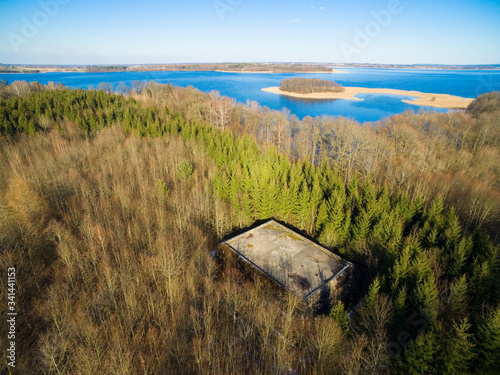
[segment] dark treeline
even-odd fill
[[[500,272],[498,247],[487,237],[497,235],[498,218],[494,193],[497,175],[499,94],[492,93],[476,99],[467,113],[407,113],[370,128],[344,119],[308,118],[300,121],[284,111],[275,113],[250,102],[243,106],[214,92],[208,95],[195,90],[150,83],[118,95],[102,90],[88,91],[31,85],[19,95],[8,85],[0,102],[0,242],[2,274],[14,264],[18,275],[18,303],[23,312],[18,321],[18,371],[52,373],[139,373],[280,373],[292,369],[304,374],[427,373],[451,374],[494,373],[500,358]],[[356,263],[366,280],[366,294],[351,316],[346,313],[359,301],[345,301],[334,306],[328,316],[304,319],[296,299],[279,300],[259,281],[251,283],[229,270],[221,276],[209,255],[218,241],[235,230],[270,217],[285,221]],[[465,213],[473,206],[479,215],[467,220]],[[481,173],[481,186],[476,187],[473,173]],[[0,298],[8,300],[4,287]]]
[[[309,79],[305,78],[289,78],[281,81],[279,86],[280,90],[290,92],[306,94],[308,93],[323,92],[341,92],[345,89],[339,84],[334,81],[329,80],[325,80],[314,78]]]
[[[0,73],[32,73],[52,71],[75,71],[98,72],[113,72],[136,71],[212,71],[249,72],[297,73],[316,72],[332,72],[332,68],[328,65],[315,63],[220,63],[190,63],[180,64],[152,64],[130,65],[105,65],[75,66],[65,65],[61,66],[49,65],[11,65],[9,66],[0,64]]]
[[[219,70],[223,71],[242,72],[272,72],[276,73],[293,72],[299,73],[302,72],[331,72],[332,70],[329,66],[321,64],[266,63],[204,63],[200,64],[193,63],[189,64],[167,64],[115,66],[91,66],[84,68],[90,72],[109,72],[114,71],[118,72],[125,71],[215,71]]]
[[[18,68],[6,67],[0,66],[0,73],[4,74],[7,73],[15,73],[13,74],[22,73],[40,73],[40,71],[36,69],[28,69]]]
[[[119,65],[97,65],[95,66],[89,66],[84,69],[88,72],[116,72],[127,71],[128,67],[127,66]]]

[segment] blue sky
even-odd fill
[[[500,64],[500,0],[471,1],[467,0],[269,0],[144,0],[140,2],[127,0],[0,0],[0,62],[28,64],[83,64],[211,62],[348,62],[410,64],[418,63],[439,64]]]

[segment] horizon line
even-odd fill
[[[0,65],[10,65],[14,66],[18,65],[29,66],[111,66],[115,65],[130,66],[159,65],[174,65],[221,64],[312,64],[335,65],[349,66],[350,65],[359,65],[406,66],[446,66],[450,67],[457,66],[464,67],[471,66],[496,66],[500,67],[500,63],[455,64],[433,63],[390,63],[368,62],[357,62],[353,63],[333,62],[307,61],[265,61],[253,62],[229,61],[205,62],[199,61],[201,62],[160,62],[138,63],[55,63],[8,63],[0,62]]]

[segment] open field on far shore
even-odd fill
[[[309,99],[336,99],[357,100],[359,101],[364,99],[354,96],[358,94],[385,94],[409,96],[415,97],[411,100],[402,100],[403,102],[414,105],[425,106],[429,106],[439,108],[462,109],[466,108],[474,100],[471,98],[467,98],[445,94],[423,93],[424,92],[392,89],[376,88],[350,87],[344,87],[344,92],[336,92],[301,94],[297,93],[282,91],[277,87],[262,88],[263,91],[286,96]]]

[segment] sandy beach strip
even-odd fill
[[[425,93],[417,91],[412,91],[392,89],[374,88],[350,87],[344,87],[345,91],[336,93],[335,92],[303,94],[282,91],[277,87],[262,88],[263,91],[286,96],[308,99],[336,99],[357,100],[359,101],[364,99],[354,96],[358,94],[386,94],[408,96],[415,97],[411,100],[402,100],[403,102],[414,105],[435,107],[438,108],[463,109],[467,107],[474,99],[444,94]]]

